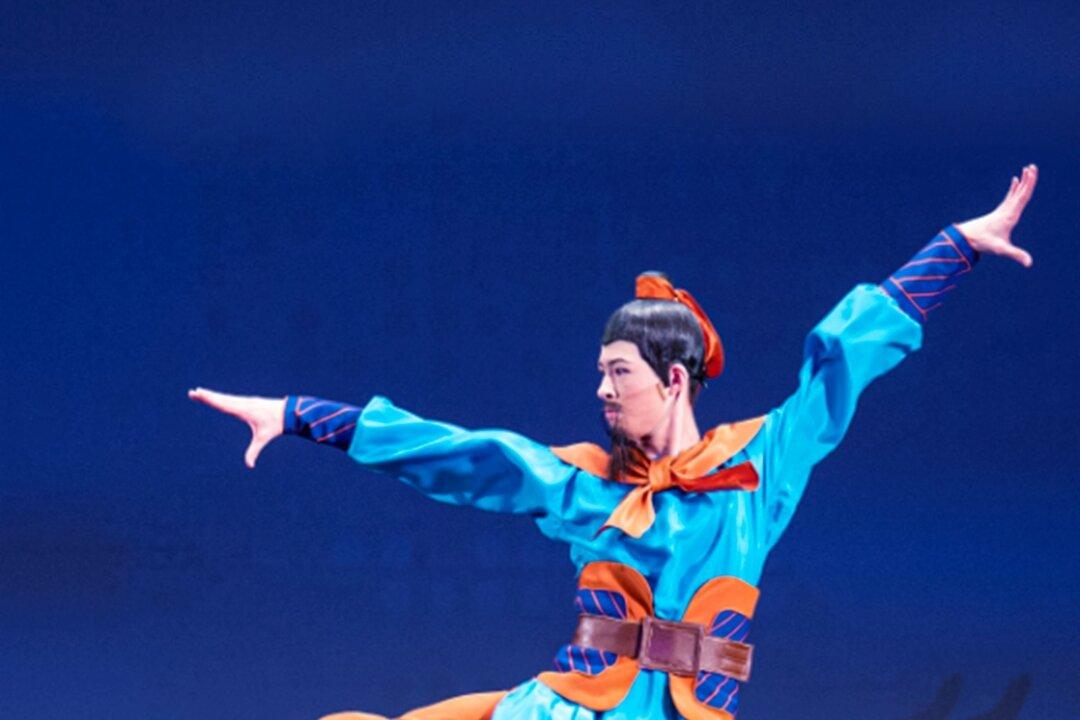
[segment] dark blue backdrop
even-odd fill
[[[795,520],[767,566],[754,637],[759,659],[742,703],[744,718],[895,718],[916,712],[950,672],[965,675],[957,718],[989,709],[1012,676],[1031,672],[1033,688],[1021,718],[1056,720],[1080,717],[1080,565],[1077,410],[1077,224],[1080,183],[1080,13],[1074,3],[843,4],[443,3],[76,3],[6,5],[0,31],[0,201],[3,423],[0,487],[0,717],[187,718],[307,718],[350,707],[392,713],[461,692],[508,687],[545,668],[573,626],[571,563],[526,520],[434,504],[395,482],[363,472],[343,454],[288,438],[269,446],[254,473],[241,465],[248,429],[185,399],[188,386],[270,395],[301,391],[361,403],[376,391],[421,414],[470,426],[506,426],[548,443],[597,440],[595,355],[605,316],[630,296],[637,271],[663,268],[707,307],[728,345],[729,370],[702,398],[699,417],[705,425],[768,411],[793,389],[804,334],[856,282],[881,280],[943,226],[992,209],[1024,162],[1039,163],[1042,179],[1015,238],[1035,256],[1032,270],[992,257],[928,324],[924,349],[869,389],[845,444],[818,469]]]

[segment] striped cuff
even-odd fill
[[[314,397],[288,395],[286,399],[284,419],[284,433],[297,435],[347,451],[352,441],[360,409],[355,406]]]
[[[909,261],[881,284],[882,289],[896,300],[902,310],[921,324],[925,322],[930,312],[942,304],[945,294],[957,286],[961,277],[971,272],[980,255],[971,247],[967,240],[954,224],[944,229]]]

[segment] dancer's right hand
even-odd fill
[[[254,468],[257,456],[268,443],[283,433],[285,398],[270,398],[226,394],[202,388],[188,389],[188,397],[247,422],[252,432],[252,438],[244,456],[245,465],[249,468]]]
[[[1025,267],[1031,267],[1033,262],[1031,255],[1026,251],[1012,244],[1011,235],[1033,193],[1038,177],[1038,169],[1033,163],[1023,169],[1020,178],[1014,176],[1009,189],[1004,199],[997,208],[985,215],[968,221],[956,224],[957,229],[965,236],[972,248],[980,252],[999,255],[1015,260]]]

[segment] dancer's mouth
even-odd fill
[[[618,409],[610,406],[606,406],[603,411],[604,417],[609,423],[613,423],[618,417],[619,413]]]

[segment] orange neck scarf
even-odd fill
[[[700,492],[718,490],[755,490],[759,482],[758,474],[749,461],[711,473],[745,447],[759,431],[766,417],[762,416],[744,421],[720,425],[706,433],[700,441],[677,455],[650,460],[640,449],[634,448],[632,461],[625,477],[618,481],[637,486],[623,498],[598,532],[614,527],[635,538],[640,538],[655,522],[653,494],[676,487],[686,492]],[[593,443],[579,443],[568,446],[550,448],[555,455],[565,462],[601,478],[607,477],[609,454]]]

